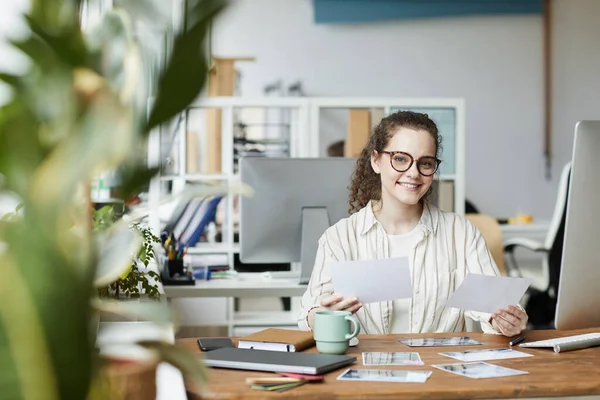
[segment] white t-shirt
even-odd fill
[[[411,254],[413,254],[413,249],[419,240],[419,236],[416,227],[408,233],[400,235],[393,235],[387,234],[389,243],[389,250],[390,258],[409,257],[409,266],[412,274],[413,265]],[[393,311],[390,328],[390,333],[410,333],[409,318],[411,299],[398,299],[393,301]]]

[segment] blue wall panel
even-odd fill
[[[462,16],[512,14],[541,14],[543,7],[543,0],[313,0],[315,23],[338,23],[369,22],[404,19],[428,18]]]

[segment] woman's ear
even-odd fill
[[[381,173],[379,162],[380,164],[380,154],[375,150],[373,150],[373,152],[371,156],[371,165],[373,169],[376,174],[380,174],[380,171]]]

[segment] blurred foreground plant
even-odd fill
[[[127,223],[116,223],[108,229],[105,244],[97,246],[90,210],[90,181],[106,170],[118,171],[121,178],[118,190],[121,198],[127,198],[148,183],[159,167],[148,168],[139,151],[144,148],[151,131],[180,113],[199,95],[206,81],[208,67],[203,44],[211,21],[224,6],[224,0],[187,0],[186,30],[175,33],[172,49],[155,83],[157,91],[149,111],[146,100],[148,95],[142,82],[143,63],[138,42],[133,37],[129,15],[119,8],[109,12],[89,34],[83,32],[79,21],[83,0],[32,0],[30,10],[25,17],[30,33],[12,42],[30,61],[27,71],[19,76],[0,73],[0,79],[11,86],[12,100],[0,109],[0,191],[9,191],[19,197],[24,210],[16,220],[6,221],[0,232],[0,267],[3,273],[0,285],[0,383],[3,399],[81,399],[87,397],[100,365],[90,328],[93,312],[92,301],[96,296],[95,288],[117,280],[130,265],[126,262],[140,243]],[[202,370],[191,354],[179,351],[169,362],[187,366],[191,376],[202,378]],[[153,0],[128,0],[149,9]]]

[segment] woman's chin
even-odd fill
[[[414,193],[416,194],[405,194],[398,196],[396,196],[396,199],[401,203],[407,205],[417,205],[419,202],[422,196],[420,194]]]

